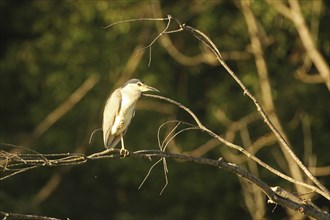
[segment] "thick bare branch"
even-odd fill
[[[170,159],[177,159],[215,167],[224,169],[233,173],[256,185],[259,189],[267,195],[270,203],[275,203],[299,212],[317,219],[325,220],[330,218],[329,213],[321,210],[314,205],[312,205],[308,202],[304,201],[297,197],[286,197],[279,194],[264,182],[250,173],[235,164],[226,162],[221,158],[217,160],[213,159],[198,157],[193,157],[188,155],[182,154],[169,153],[158,150],[139,150],[141,151],[129,152],[128,158],[143,159],[148,159],[148,160],[165,158]],[[71,153],[65,154],[20,154],[13,157],[9,158],[5,170],[18,169],[24,166],[34,166],[38,167],[57,166],[78,165],[92,160],[120,158],[119,149],[106,149],[106,150],[89,155]],[[1,158],[2,161],[5,158]]]

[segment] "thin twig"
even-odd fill
[[[188,123],[176,120],[172,120],[164,123],[159,126],[157,134],[158,143],[159,147],[162,152],[166,152],[165,151],[168,145],[176,136],[185,131],[195,129],[199,129],[201,128],[194,126],[193,128],[192,125]],[[141,188],[151,173],[153,169],[159,162],[163,161],[163,167],[165,180],[165,184],[162,189],[159,195],[161,195],[167,186],[168,184],[168,179],[167,174],[169,171],[167,165],[166,158],[162,158],[157,161],[149,168],[148,172],[138,188],[139,189]],[[176,123],[175,127],[168,133],[162,142],[162,144],[160,144],[160,130],[166,125],[170,123]],[[192,126],[187,128],[182,129],[174,134],[175,135],[172,135],[181,123],[182,124]]]
[[[161,190],[159,195],[163,195],[162,194],[166,188],[168,184],[168,178],[167,173],[169,172],[166,160],[165,158],[162,158],[163,163],[164,175],[165,179],[165,183],[162,189],[163,190]]]
[[[106,26],[102,26],[102,28],[107,29],[105,28],[109,28],[115,25],[120,24],[132,22],[139,21],[164,21],[169,19],[168,17],[166,18],[140,18],[132,19],[124,20],[113,23],[110,24]]]
[[[102,130],[102,128],[101,128],[94,130],[91,134],[89,140],[89,144],[93,143],[92,142],[93,135],[98,131]]]
[[[143,50],[149,48],[149,56],[148,67],[150,66],[151,62],[152,55],[151,57],[152,50],[152,46],[156,40],[164,34],[168,29],[171,22],[171,17],[172,16],[168,15],[168,22],[164,30],[157,35],[154,39],[149,45],[142,48],[140,49]]]
[[[143,185],[151,173],[151,172],[156,165],[164,159],[162,158],[161,158],[153,164],[149,169],[145,177],[142,181],[138,188],[140,190]]]
[[[174,120],[170,121],[168,121],[160,125],[158,129],[157,135],[158,143],[160,150],[163,150],[163,147],[165,143],[168,139],[169,137],[176,129],[180,124],[180,121]],[[161,145],[160,143],[160,132],[161,128],[162,128],[166,125],[170,123],[174,123],[172,122],[177,123],[174,128],[170,131],[164,139],[162,143]]]
[[[169,121],[160,125],[158,129],[157,134],[158,145],[160,150],[162,151],[166,150],[163,147],[165,142],[168,138],[175,130],[179,125],[181,123],[177,121]],[[161,158],[153,164],[149,169],[148,172],[143,180],[139,186],[138,189],[142,189],[141,188],[149,176],[150,176],[151,172],[156,165],[163,160],[164,172],[165,180],[165,184],[160,193],[160,196],[167,185],[168,184],[168,180],[167,175],[168,170],[166,166],[166,160],[165,158]],[[163,126],[167,125],[169,123],[173,123],[171,122],[176,122],[177,124],[169,133],[164,139],[162,143],[161,145],[160,136],[160,130],[161,130]]]
[[[202,129],[197,126],[193,126],[195,127],[190,127],[182,129],[177,132],[167,140],[166,144],[162,147],[162,151],[165,151],[169,143],[178,135],[183,132],[190,130],[200,130]]]

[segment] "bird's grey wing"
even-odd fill
[[[114,135],[111,135],[111,130],[115,120],[115,118],[119,111],[121,106],[121,98],[122,96],[119,88],[112,93],[110,97],[107,101],[104,109],[103,116],[103,126],[102,124],[103,134],[104,146],[108,148],[112,145],[112,147],[114,147],[112,143],[114,141],[115,137]]]

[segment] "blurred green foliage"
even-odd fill
[[[52,111],[64,101],[91,75],[96,75],[100,79],[94,88],[75,106],[40,137],[27,146],[41,153],[72,152],[79,150],[94,152],[102,150],[101,132],[95,135],[93,144],[88,145],[89,134],[101,125],[104,102],[125,68],[127,62],[137,45],[148,45],[159,33],[151,21],[120,24],[107,29],[101,28],[109,24],[130,18],[154,17],[154,1],[19,1],[1,0],[0,4],[1,16],[0,127],[0,142],[20,145],[30,138],[35,127]],[[165,182],[161,166],[157,166],[141,190],[137,189],[152,162],[129,159],[96,161],[72,168],[38,169],[15,176],[0,182],[0,210],[11,212],[37,214],[62,218],[79,219],[225,219],[250,218],[242,198],[240,184],[235,176],[224,171],[189,163],[169,161],[169,184],[162,196],[157,196]],[[330,115],[329,92],[324,84],[306,84],[296,78],[294,72],[302,63],[304,51],[293,24],[281,16],[265,3],[256,0],[252,6],[256,17],[263,27],[268,40],[263,46],[277,113],[297,155],[304,159],[304,142],[302,125],[299,117],[307,115],[311,125],[313,152],[317,157],[317,166],[329,165]],[[222,67],[203,64],[192,66],[184,66],[171,57],[157,41],[152,47],[152,62],[148,68],[149,54],[147,49],[133,76],[159,89],[163,95],[183,103],[194,111],[207,127],[217,133],[225,133],[227,125],[216,119],[215,112],[220,109],[232,121],[238,120],[246,115],[256,112],[256,108]],[[250,40],[243,16],[234,1],[196,1],[161,1],[161,8],[164,14],[171,14],[186,23],[205,32],[218,46],[221,52],[240,51],[249,51]],[[157,128],[169,118],[174,116],[181,120],[192,122],[186,113],[176,109],[173,116],[142,107],[138,111],[125,137],[125,142],[128,150],[157,149]],[[308,26],[315,18],[320,20],[317,46],[326,59],[330,59],[329,32],[329,2],[324,2],[318,18],[308,10],[313,1],[300,1]],[[229,59],[225,61],[260,100],[259,81],[253,56],[243,59]],[[185,33],[170,34],[173,44],[185,55],[197,55],[201,46],[195,38]],[[192,150],[207,141],[210,137],[195,131],[189,131],[176,138],[177,145],[184,151]],[[39,203],[35,200],[37,194],[58,171],[62,175],[59,184],[46,200]],[[270,131],[260,119],[250,127],[250,138],[254,140]],[[278,145],[274,144],[256,155],[276,167],[273,153],[278,151]],[[272,213],[273,205],[267,205],[269,219],[278,219],[285,215],[283,209],[279,207]],[[280,180],[261,170],[262,179],[272,185],[278,185]],[[212,158],[220,157],[218,148],[225,148],[220,145],[206,155]],[[159,102],[142,97],[146,105]],[[234,139],[235,144],[243,144],[238,134]],[[310,72],[317,72],[313,65]],[[321,177],[320,181],[325,182],[327,178]]]

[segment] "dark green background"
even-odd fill
[[[69,97],[89,76],[94,75],[100,79],[94,88],[75,106],[40,137],[24,146],[42,153],[76,152],[78,148],[90,153],[103,150],[101,132],[96,133],[92,145],[87,144],[92,131],[101,126],[104,103],[109,93],[115,89],[114,84],[121,75],[129,58],[137,45],[146,46],[159,34],[153,21],[142,21],[118,25],[105,30],[101,27],[121,20],[153,16],[155,1],[9,1],[0,0],[1,13],[0,132],[0,141],[16,145],[27,143],[34,128],[53,110]],[[99,160],[75,167],[59,168],[41,168],[11,177],[0,182],[0,210],[10,212],[41,215],[74,219],[250,219],[241,192],[241,186],[235,175],[218,169],[180,161],[168,161],[169,173],[169,183],[162,197],[158,195],[165,182],[161,165],[157,166],[141,190],[136,190],[153,162],[129,159]],[[294,126],[295,117],[307,116],[311,124],[313,152],[317,157],[317,165],[325,166],[330,164],[329,137],[329,92],[324,84],[306,84],[294,77],[295,69],[303,63],[304,50],[293,24],[275,12],[268,4],[257,1],[253,4],[253,11],[271,42],[263,45],[277,113],[292,145],[299,158],[304,158],[304,138],[300,119]],[[216,120],[213,114],[219,108],[233,121],[256,111],[255,107],[225,70],[221,67],[204,64],[189,66],[181,65],[157,42],[152,46],[152,62],[148,68],[148,50],[144,55],[134,74],[134,78],[140,78],[148,84],[159,89],[162,95],[181,102],[195,112],[204,124],[214,132],[222,134],[226,132],[227,126]],[[164,15],[171,14],[186,23],[205,32],[217,45],[224,54],[231,51],[248,52],[250,40],[243,14],[232,1],[196,1],[164,1],[160,3]],[[140,106],[125,137],[125,144],[128,150],[157,149],[157,128],[171,118],[192,122],[187,114],[176,108],[169,114],[147,109],[150,104],[156,105],[160,103],[150,98],[142,97],[144,105]],[[261,98],[258,76],[253,55],[248,53],[247,58],[238,60],[230,59],[225,60],[256,97]],[[329,3],[324,1],[321,10],[317,46],[328,61],[330,57],[329,32]],[[175,46],[184,54],[191,56],[199,53],[200,45],[194,37],[186,33],[178,33],[170,35]],[[198,131],[189,131],[177,137],[176,144],[184,151],[189,151],[209,140],[208,136]],[[55,174],[60,176],[59,183],[53,192],[42,202],[36,202],[35,196]],[[279,147],[277,143],[256,155],[264,161],[278,168],[274,157],[279,155]],[[291,185],[260,168],[261,178],[271,186],[279,185],[293,190]],[[265,124],[260,120],[249,128],[252,141],[269,132]],[[269,219],[280,219],[287,215],[279,206],[272,212],[274,205],[269,204],[267,215]],[[310,1],[300,1],[308,26],[315,15],[309,11]],[[216,159],[226,147],[220,146],[203,156]],[[320,197],[315,202],[322,207],[328,204]],[[319,177],[320,181],[329,185],[329,178]],[[243,144],[238,133],[233,142]],[[311,72],[315,73],[316,69],[312,67]]]

